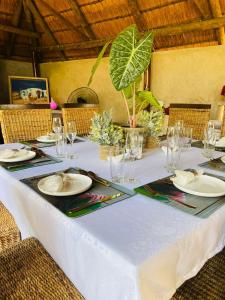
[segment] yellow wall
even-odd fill
[[[224,98],[220,95],[223,85],[225,85],[225,46],[213,46],[211,47],[192,48],[158,52],[153,55],[152,66],[152,90],[156,97],[168,104],[177,102],[182,103],[208,103],[212,104],[212,117],[216,117],[216,112],[218,104],[225,104],[225,96]]]
[[[225,85],[225,46],[214,46],[212,47],[192,48],[157,52],[153,54],[152,65],[152,90],[156,97],[166,103],[180,102],[191,103],[212,103],[214,112],[212,117],[215,117],[215,112],[218,104],[225,104],[220,95],[222,86]],[[47,63],[41,64],[41,77],[49,77],[51,95],[58,103],[62,103],[66,101],[70,93],[75,89],[85,85],[89,77],[91,68],[96,59],[88,59],[79,61],[57,62]],[[113,115],[115,121],[125,121],[127,117],[126,112],[121,95],[113,88],[108,72],[108,58],[104,58],[95,75],[91,88],[95,90],[99,97],[100,101],[100,105],[102,109],[112,109]]]
[[[10,103],[9,97],[8,76],[25,76],[32,77],[33,75],[33,71],[32,64],[28,62],[17,61],[9,60],[5,60],[1,59],[0,62],[0,104],[6,104]]]
[[[84,59],[86,60],[74,61],[60,62],[44,63],[40,65],[41,72],[41,76],[49,78],[49,82],[51,95],[57,103],[62,103],[66,102],[69,95],[72,91],[76,89],[86,85],[88,81],[90,74],[91,69],[96,59]],[[117,92],[113,86],[110,79],[108,69],[108,58],[103,58],[103,59],[95,75],[92,83],[90,87],[96,92],[99,98],[100,104],[101,109],[107,110],[112,109],[113,119],[117,122],[122,122],[126,121],[125,107],[120,92]]]

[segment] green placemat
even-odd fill
[[[202,142],[203,141],[196,141],[192,143],[192,147],[201,148],[205,147],[204,146]],[[215,151],[224,152],[225,152],[225,147],[215,147]]]
[[[79,217],[93,212],[97,210],[108,206],[128,198],[136,193],[121,186],[108,182],[110,186],[106,186],[94,180],[92,185],[90,189],[83,193],[77,195],[67,196],[50,196],[43,193],[38,189],[37,185],[40,179],[50,175],[56,174],[52,173],[50,174],[46,174],[42,176],[38,176],[20,180],[41,195],[45,200],[49,202],[69,217]],[[79,171],[73,168],[71,168],[60,172],[79,174]],[[101,201],[104,199],[109,199],[106,201]]]
[[[0,162],[0,166],[11,172],[19,171],[24,169],[41,166],[45,165],[58,163],[62,161],[61,160],[55,157],[48,155],[41,150],[37,148],[33,147],[34,148],[29,149],[36,152],[36,156],[33,158],[32,159],[18,162],[10,162],[12,163],[4,162]]]
[[[225,172],[225,162],[224,164],[221,160],[221,157],[215,159],[199,164],[199,166],[210,169],[215,170],[221,171]]]
[[[189,194],[181,191],[174,186],[169,177],[163,178],[139,187],[135,189],[135,191],[151,198],[159,201],[189,214],[205,218],[212,214],[216,209],[225,204],[225,196],[219,197],[202,197]],[[221,179],[225,181],[225,178],[217,176],[211,174],[207,174]]]

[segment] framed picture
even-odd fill
[[[13,104],[45,104],[49,103],[49,95],[48,82],[47,78],[33,77],[32,77],[31,77],[9,76],[9,87],[10,103]]]

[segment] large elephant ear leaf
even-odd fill
[[[135,24],[127,28],[119,34],[112,44],[109,57],[110,75],[114,86],[117,90],[121,90],[125,88],[131,84],[139,76],[146,70],[150,62],[152,49],[153,40],[153,36],[151,32],[146,33],[142,38],[139,37],[139,33]]]
[[[110,41],[106,43],[100,52],[96,60],[94,65],[93,66],[91,70],[91,73],[87,86],[91,86],[90,85],[93,79],[93,77],[98,67],[101,62],[103,56],[106,50],[111,42]]]
[[[140,100],[147,106],[149,104],[160,110],[162,110],[162,106],[161,105],[155,97],[151,91],[144,90],[146,91],[139,91],[137,94]]]

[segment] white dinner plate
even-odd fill
[[[57,141],[57,137],[53,135],[54,136],[48,135],[42,135],[44,136],[37,137],[37,138],[36,140],[40,142],[47,143],[53,143]]]
[[[217,197],[225,195],[225,183],[223,180],[213,177],[206,175],[202,175],[197,177],[194,181],[189,183],[184,186],[181,186],[173,182],[174,186],[181,190],[182,191],[191,194],[199,196],[208,197]]]
[[[34,158],[36,156],[36,152],[28,150],[23,149],[19,150],[18,150],[14,149],[16,150],[12,150],[15,151],[15,156],[6,158],[1,157],[1,151],[5,151],[3,150],[1,150],[0,153],[0,161],[3,162],[17,162],[24,161]],[[11,150],[10,148],[9,150]]]
[[[38,189],[43,193],[48,195],[59,196],[66,196],[78,194],[83,192],[87,190],[91,187],[92,183],[92,181],[90,177],[83,175],[80,174],[66,173],[66,178],[64,182],[62,190],[57,192],[53,192],[47,188],[49,187],[47,186],[46,185],[46,179],[49,177],[42,178],[38,183]]]

